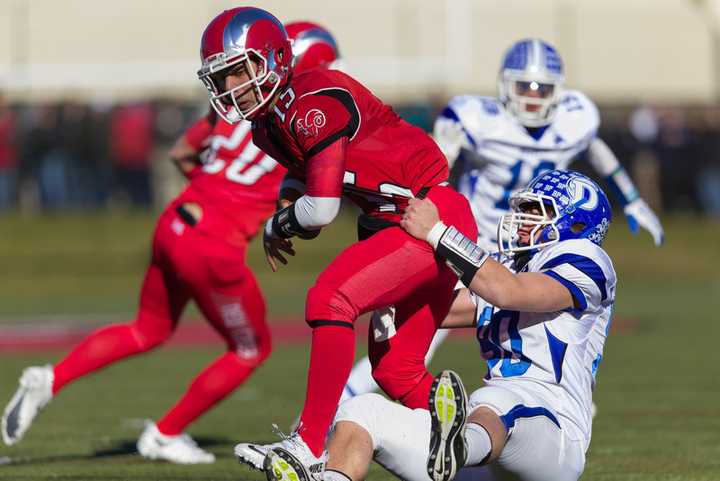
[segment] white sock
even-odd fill
[[[430,345],[427,353],[425,359],[425,365],[428,367],[437,349],[444,341],[450,333],[451,329],[438,329]]]
[[[353,397],[363,394],[377,391],[379,388],[372,376],[372,368],[368,357],[366,356],[356,363],[351,372],[348,380],[341,396],[340,402],[343,402]]]
[[[478,424],[474,423],[469,423],[466,425],[465,438],[467,445],[468,457],[465,466],[473,466],[481,464],[486,459],[490,453],[492,448],[491,438],[485,428]]]
[[[323,481],[352,481],[350,477],[338,470],[326,469],[323,474]]]

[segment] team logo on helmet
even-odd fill
[[[609,201],[600,187],[589,178],[577,172],[556,170],[542,174],[534,179],[526,189],[516,193],[509,200],[511,211],[503,216],[498,226],[498,246],[501,253],[510,254],[526,251],[532,251],[563,240],[586,238],[600,246],[608,231],[612,216]],[[532,226],[528,243],[522,245],[519,234],[521,226]],[[539,213],[526,212],[526,206],[533,206]]]
[[[568,181],[566,187],[572,203],[567,207],[566,211],[569,213],[578,208],[589,211],[593,211],[598,205],[598,192],[596,186],[581,178],[575,178]]]

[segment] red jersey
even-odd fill
[[[260,224],[274,212],[280,184],[286,171],[274,159],[263,152],[252,142],[251,123],[230,124],[218,118],[214,126],[205,116],[189,128],[185,134],[186,142],[198,151],[206,150],[206,162],[189,175],[190,183],[175,203],[195,202],[203,207],[203,221],[196,226],[214,236],[224,237],[234,243],[243,242],[256,234]]]
[[[339,167],[343,169],[342,192],[366,213],[396,221],[408,200],[425,187],[431,187],[448,181],[448,163],[433,140],[422,130],[406,122],[361,84],[340,71],[315,69],[294,76],[288,87],[282,92],[268,114],[253,122],[253,141],[263,150],[289,169],[290,173],[302,180],[309,179],[312,167],[310,159],[345,137],[346,142],[344,158],[332,159],[345,165],[328,166],[325,162],[318,168],[328,172],[327,176],[333,176]],[[333,187],[316,181],[323,173],[313,172],[313,182],[307,184],[307,195],[320,197],[332,196]]]

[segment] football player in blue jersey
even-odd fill
[[[582,174],[568,171],[551,171],[537,177],[526,189],[509,196],[510,209],[499,222],[499,253],[491,254],[473,241],[439,221],[436,207],[429,200],[412,200],[401,223],[410,234],[431,244],[439,257],[451,266],[469,290],[462,290],[455,302],[474,304],[476,313],[468,319],[452,318],[453,326],[476,325],[481,354],[488,366],[483,385],[467,398],[459,375],[447,370],[436,378],[427,409],[411,410],[373,393],[357,396],[339,406],[323,480],[329,481],[363,480],[372,458],[402,479],[422,481],[450,481],[461,467],[473,467],[466,473],[475,480],[576,481],[583,472],[592,428],[591,407],[595,378],[609,328],[615,296],[616,277],[612,262],[601,246],[611,221],[610,202],[597,184]]]
[[[663,241],[663,229],[656,216],[641,197],[626,171],[606,144],[597,135],[601,119],[595,104],[580,91],[566,89],[563,61],[555,48],[543,40],[532,38],[515,42],[504,55],[498,79],[499,98],[468,95],[455,96],[442,111],[434,126],[434,137],[446,155],[451,166],[457,162],[460,172],[459,189],[471,202],[478,225],[480,245],[490,250],[495,248],[497,222],[507,209],[511,193],[525,187],[531,179],[548,170],[565,169],[576,159],[584,155],[597,173],[605,179],[621,204],[632,232],[637,234],[639,226],[647,230],[658,247]]]

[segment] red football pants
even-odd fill
[[[185,395],[158,423],[159,430],[166,434],[178,434],[188,424],[230,393],[247,378],[271,352],[270,332],[265,320],[265,303],[255,277],[245,264],[245,248],[230,245],[224,241],[204,234],[182,221],[171,205],[160,217],[153,240],[152,259],[141,290],[139,310],[136,319],[129,323],[109,326],[93,332],[54,367],[55,379],[52,391],[56,392],[69,382],[118,360],[152,349],[168,339],[176,327],[181,313],[190,299],[194,300],[205,317],[227,344],[227,352],[219,357],[194,379]]]
[[[441,261],[436,258],[432,249],[426,242],[415,239],[397,226],[380,231],[366,240],[354,244],[341,253],[320,275],[307,295],[306,320],[314,328],[306,399],[302,417],[302,437],[317,455],[320,451],[354,360],[354,321],[360,314],[391,305],[396,307],[396,336],[383,343],[370,343],[370,355],[374,378],[388,395],[412,408],[426,407],[432,379],[425,367],[424,358],[435,332],[449,311],[457,276]],[[437,205],[442,220],[473,239],[477,237],[476,225],[467,200],[449,187],[433,187],[427,197]]]

